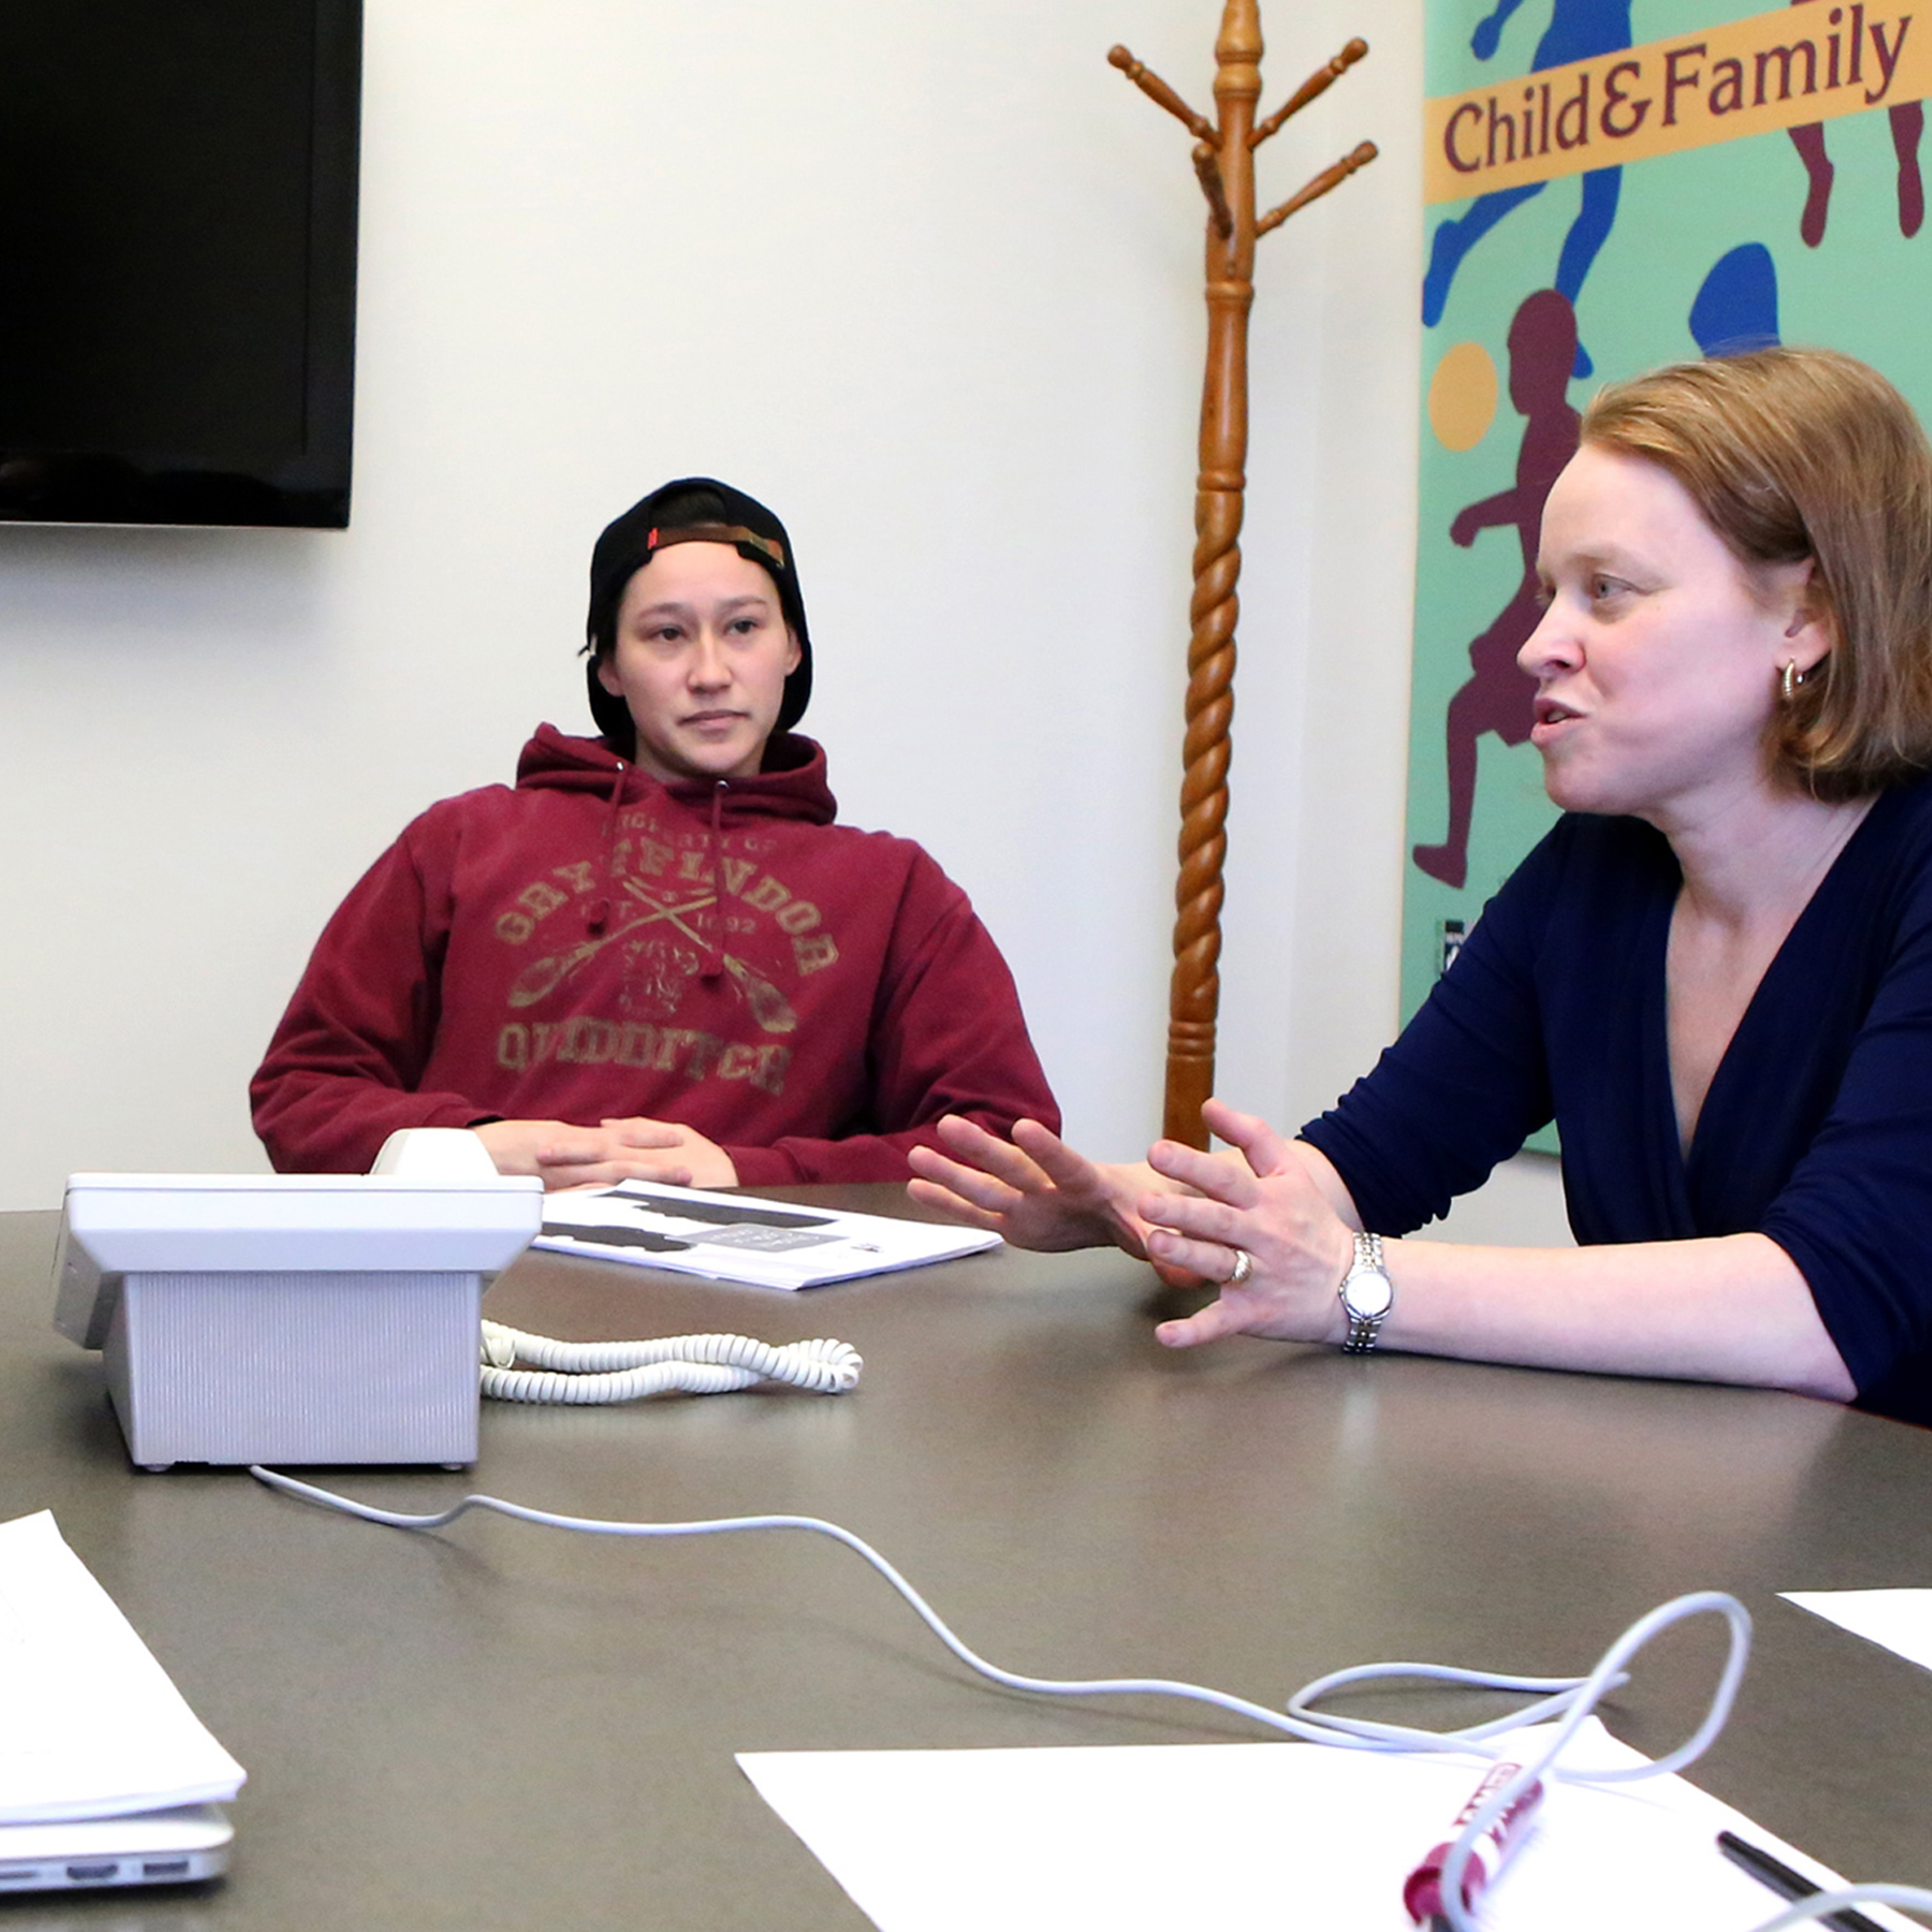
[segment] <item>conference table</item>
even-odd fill
[[[427,1511],[475,1488],[559,1512],[659,1520],[780,1511],[829,1517],[876,1544],[983,1655],[1028,1673],[1180,1676],[1276,1705],[1318,1672],[1386,1658],[1425,1659],[1549,1674],[1579,1673],[1640,1612],[1686,1590],[1735,1591],[1756,1619],[1756,1650],[1731,1726],[1691,1776],[1706,1789],[1850,1876],[1932,1885],[1932,1674],[1778,1600],[1779,1590],[1932,1584],[1932,1433],[1787,1395],[1242,1342],[1163,1352],[1151,1323],[1190,1303],[1116,1252],[1034,1257],[1006,1249],[793,1296],[533,1252],[491,1287],[486,1311],[521,1328],[579,1339],[733,1330],[778,1341],[831,1334],[861,1350],[864,1379],[841,1398],[778,1389],[577,1410],[486,1405],[475,1470],[333,1470],[319,1479],[387,1507]],[[0,1519],[46,1507],[218,1738],[247,1767],[229,1878],[206,1887],[0,1898],[0,1932],[72,1926],[129,1932],[508,1927],[858,1928],[868,1922],[736,1767],[734,1751],[1249,1742],[1253,1729],[1215,1711],[1138,1699],[1053,1701],[995,1689],[955,1663],[862,1562],[824,1539],[789,1533],[647,1544],[580,1537],[477,1515],[434,1537],[370,1527],[268,1492],[238,1470],[131,1470],[95,1358],[50,1330],[55,1214],[0,1215]],[[1694,1726],[1721,1660],[1722,1630],[1708,1617],[1660,1639],[1605,1713],[1626,1743],[1660,1755]],[[1421,1689],[1377,1698],[1376,1716],[1466,1722],[1467,1705]],[[896,1189],[803,1190],[789,1198],[910,1213]]]

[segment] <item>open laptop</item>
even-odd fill
[[[226,1871],[233,1828],[220,1806],[202,1804],[104,1818],[0,1825],[0,1894],[61,1889],[159,1885],[213,1879]]]

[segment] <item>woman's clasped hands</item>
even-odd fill
[[[1019,1121],[1009,1144],[958,1116],[942,1119],[938,1130],[951,1157],[930,1148],[912,1149],[912,1197],[1003,1237],[1017,1246],[1047,1251],[1110,1244],[1150,1262],[1170,1286],[1218,1286],[1218,1299],[1187,1318],[1162,1323],[1156,1334],[1167,1346],[1190,1347],[1240,1332],[1304,1342],[1339,1342],[1347,1330],[1337,1292],[1353,1257],[1353,1214],[1340,1179],[1323,1156],[1306,1143],[1284,1139],[1263,1121],[1211,1100],[1202,1117],[1230,1151],[1210,1154],[1165,1139],[1154,1145],[1144,1165],[1093,1162],[1034,1121]],[[1239,1285],[1232,1280],[1244,1252],[1251,1264]]]

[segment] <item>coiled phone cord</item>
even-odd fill
[[[575,1343],[541,1336],[485,1320],[482,1325],[482,1393],[490,1399],[538,1404],[612,1404],[665,1392],[718,1393],[770,1381],[827,1395],[848,1392],[859,1380],[863,1359],[848,1343],[823,1338],[778,1346],[735,1334],[696,1334],[647,1340]]]

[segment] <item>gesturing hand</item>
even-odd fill
[[[916,1176],[908,1190],[913,1199],[977,1227],[995,1232],[1019,1247],[1049,1251],[1110,1245],[1145,1258],[1147,1225],[1135,1207],[1136,1197],[1159,1186],[1158,1177],[1145,1167],[1108,1166],[1089,1161],[1038,1122],[1023,1119],[1015,1124],[1010,1143],[959,1116],[945,1116],[937,1127],[952,1157],[922,1145],[913,1147],[909,1157]]]
[[[1184,1348],[1241,1332],[1302,1341],[1339,1340],[1343,1326],[1336,1293],[1353,1254],[1353,1234],[1320,1187],[1305,1149],[1277,1135],[1265,1122],[1211,1100],[1202,1115],[1212,1131],[1241,1153],[1239,1163],[1164,1140],[1150,1151],[1154,1172],[1192,1192],[1152,1192],[1136,1203],[1151,1259],[1163,1268],[1224,1285],[1237,1267],[1237,1249],[1251,1257],[1251,1272],[1242,1286],[1223,1286],[1217,1300],[1189,1318],[1161,1324],[1156,1334],[1164,1344]]]

